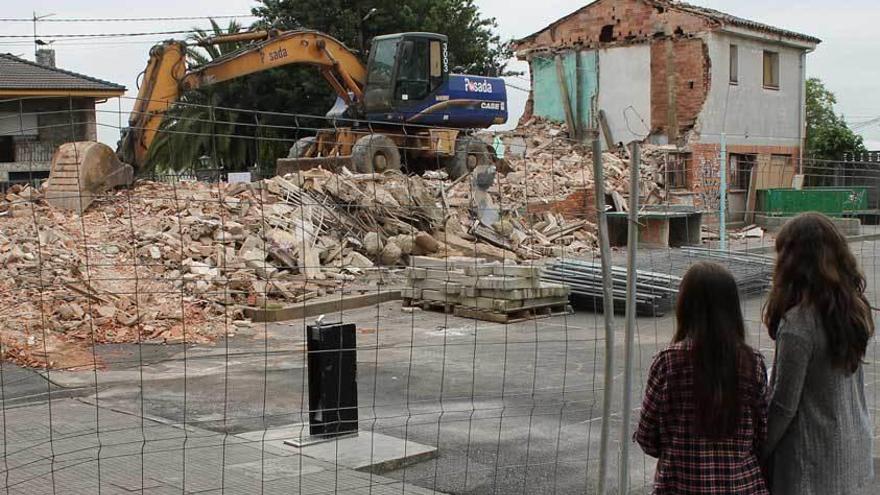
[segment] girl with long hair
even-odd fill
[[[855,495],[873,476],[872,445],[872,425],[866,404],[862,364],[874,327],[871,308],[864,294],[866,282],[845,239],[826,216],[816,213],[798,215],[786,223],[776,238],[777,257],[772,287],[764,312],[764,322],[776,346],[768,427],[768,439],[764,448],[764,457],[770,467],[770,482],[774,494],[820,495]]]
[[[658,458],[653,494],[694,494],[767,495],[768,491],[758,458],[766,433],[767,395],[767,372],[762,355],[748,346],[745,339],[745,329],[735,280],[725,268],[715,263],[700,262],[693,265],[682,279],[676,310],[677,328],[671,345],[655,357],[650,372],[638,429],[634,437],[647,454]]]

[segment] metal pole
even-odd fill
[[[37,22],[41,20],[56,15],[53,13],[38,16],[34,10],[32,19],[33,25],[34,51],[35,58],[35,62],[39,62],[37,59],[37,53],[39,49],[39,46],[37,34]]]
[[[620,439],[621,453],[619,463],[619,493],[625,495],[628,491],[629,481],[628,464],[630,439],[630,425],[632,413],[633,346],[636,311],[637,274],[636,269],[636,256],[638,245],[638,231],[640,147],[638,142],[633,142],[631,152],[630,177],[629,217],[627,245],[627,294],[625,315],[624,374],[621,435]]]
[[[603,406],[599,461],[599,471],[598,494],[605,495],[608,469],[608,448],[610,437],[610,430],[614,377],[614,351],[615,347],[614,320],[613,281],[611,269],[610,245],[605,207],[604,173],[601,146],[598,133],[595,133],[592,142],[594,189],[597,214],[598,232],[603,288],[603,312],[605,331],[605,354]]]
[[[35,11],[33,11],[33,30],[34,48],[35,62],[39,62],[37,58],[37,54],[39,46],[37,43],[37,24],[38,18]]]
[[[720,249],[725,251],[727,247],[726,230],[727,190],[728,186],[727,179],[728,175],[727,166],[726,134],[722,132],[720,142],[720,188],[719,227]]]

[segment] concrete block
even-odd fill
[[[484,297],[496,299],[519,300],[523,300],[550,297],[567,297],[570,293],[569,289],[559,284],[549,284],[545,282],[538,288],[506,290],[479,289],[466,287],[461,289],[461,295],[468,297]],[[545,287],[548,285],[552,287]]]
[[[424,256],[410,256],[410,266],[414,267],[439,269],[443,270],[452,269],[462,270],[466,267],[472,267],[486,263],[486,259],[460,256],[455,256],[444,258],[435,258]]]
[[[445,259],[426,257],[428,256],[410,256],[410,267],[421,268],[443,268],[447,266]]]
[[[494,271],[494,267],[490,265],[486,265],[482,266],[472,266],[464,267],[463,271],[466,275],[474,277],[482,277],[489,276],[493,275]]]
[[[497,266],[493,267],[493,274],[497,276],[532,278],[540,277],[541,273],[541,268],[536,266],[511,266],[507,265],[505,266]]]
[[[419,280],[427,278],[427,270],[423,268],[407,267],[405,270],[405,274],[408,279],[413,280]]]
[[[412,280],[412,287],[414,288],[434,290],[445,292],[451,294],[459,294],[461,290],[462,286],[460,283],[453,282],[445,280],[427,279],[422,280]]]
[[[483,297],[478,297],[474,298],[460,298],[460,305],[466,307],[491,310],[504,313],[518,310],[526,308],[531,308],[544,306],[559,305],[567,304],[569,300],[565,297],[561,298],[557,297],[540,298],[520,300],[498,299]]]
[[[422,290],[420,299],[426,301],[435,302],[445,304],[459,304],[459,296],[453,294],[449,294],[441,291],[431,290]]]
[[[290,306],[278,309],[266,309],[259,307],[247,307],[243,310],[246,317],[255,322],[274,322],[291,320],[324,314],[337,313],[341,311],[375,305],[389,301],[402,299],[402,291],[394,290],[395,291],[375,292],[363,295],[347,296],[341,298],[337,296],[304,303],[297,303]]]
[[[379,474],[392,471],[436,457],[438,450],[434,447],[374,432],[362,431],[355,435],[308,445],[299,448],[295,446],[295,442],[308,432],[308,425],[293,425],[289,427],[268,430],[264,438],[262,431],[254,433],[249,439],[246,435],[238,435],[247,439],[273,441],[282,440],[287,449],[291,449],[306,457],[323,461],[355,470]]]
[[[468,277],[462,271],[434,269],[425,269],[425,279],[444,281],[449,281],[466,285],[470,285],[474,277]]]
[[[486,277],[477,279],[474,286],[479,289],[508,290],[535,288],[539,287],[540,283],[539,279],[533,279],[513,277]]]
[[[401,295],[403,299],[422,299],[422,290],[417,288],[406,288],[401,290]]]
[[[335,441],[308,446],[301,449],[302,455],[330,462],[356,470],[378,474],[394,471],[410,465],[432,459],[437,456],[437,448],[373,432],[360,432],[357,436],[345,438]]]

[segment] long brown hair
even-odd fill
[[[832,362],[835,366],[854,373],[860,365],[865,354],[868,342],[874,332],[874,324],[870,306],[864,294],[866,282],[844,237],[827,217],[818,213],[804,213],[788,221],[778,234],[775,244],[777,255],[772,287],[764,312],[764,322],[771,338],[775,340],[780,323],[789,309],[802,304],[810,307],[820,319],[825,333]]]
[[[690,357],[694,369],[695,429],[698,434],[712,438],[722,438],[733,434],[737,426],[740,410],[739,375],[755,367],[755,356],[745,341],[745,330],[736,283],[729,271],[720,265],[708,262],[697,262],[689,269],[681,283],[676,309],[677,328],[673,339],[675,343],[690,339]]]

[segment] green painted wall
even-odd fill
[[[582,93],[582,98],[580,106],[580,117],[581,125],[585,128],[593,128],[592,102],[598,91],[598,53],[594,51],[581,51],[579,52],[567,52],[562,55],[571,104],[577,106],[576,97],[577,65],[575,56],[580,57],[580,81]],[[564,101],[560,90],[555,60],[551,57],[545,58],[536,57],[532,59],[530,66],[532,71],[533,85],[534,114],[545,118],[564,123],[565,119]],[[575,119],[579,114],[575,112]]]

